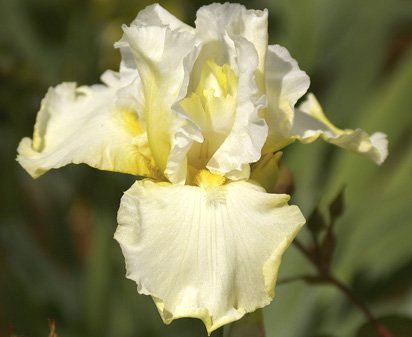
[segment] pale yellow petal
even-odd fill
[[[136,111],[116,105],[116,94],[118,87],[109,87],[101,85],[77,88],[75,83],[64,83],[54,88],[51,88],[43,100],[36,121],[33,138],[24,138],[19,145],[17,161],[34,177],[38,177],[50,169],[62,167],[70,163],[84,163],[99,169],[126,173],[149,177],[158,178],[160,175],[156,168],[148,146],[145,133],[142,129]]]
[[[148,6],[138,13],[137,17],[131,22],[130,26],[147,26],[170,27],[168,28],[173,31],[188,32],[192,32],[193,34],[194,29],[188,25],[178,19],[157,3],[152,5]],[[127,43],[116,44],[120,49],[122,56],[122,66],[128,68],[137,69],[136,65],[136,61],[133,55],[133,53],[129,45],[125,39],[120,42],[125,42]]]
[[[201,79],[195,91],[178,103],[185,114],[198,125],[204,138],[200,142],[192,144],[188,153],[188,162],[190,166],[199,169],[204,169],[209,161],[216,151],[222,144],[232,129],[235,117],[237,102],[236,94],[237,88],[237,78],[230,66],[226,64],[221,66],[210,60],[203,65]]]
[[[347,129],[342,130],[334,126],[327,118],[324,114],[321,106],[313,94],[309,94],[307,98],[299,107],[295,112],[294,123],[291,132],[291,137],[297,139],[303,143],[311,143],[320,137],[329,143],[331,143],[343,148],[362,155],[370,159],[378,164],[382,164],[388,154],[387,146],[388,142],[385,134],[380,132],[375,133],[369,136],[366,132],[360,129],[353,130]]]
[[[207,164],[207,168],[212,172],[224,175],[232,180],[248,179],[250,172],[249,164],[258,161],[261,155],[261,151],[267,137],[268,131],[268,127],[262,115],[266,102],[264,95],[259,90],[256,81],[255,74],[258,63],[258,55],[252,43],[248,42],[245,38],[233,37],[234,48],[236,55],[237,63],[236,67],[238,79],[238,85],[236,95],[237,103],[233,126],[226,138],[222,144],[213,155]]]
[[[277,181],[280,174],[280,168],[279,164],[282,157],[283,152],[277,152],[275,153],[268,153],[262,156],[260,160],[252,166],[251,174],[250,179],[256,182],[260,185],[265,188],[266,191],[271,193],[273,192]]]
[[[142,83],[142,90],[145,100],[144,117],[149,144],[158,167],[164,172],[170,181],[183,184],[186,166],[184,160],[176,161],[176,157],[180,157],[182,143],[177,138],[183,133],[194,136],[184,143],[184,151],[187,151],[192,142],[202,137],[194,124],[173,107],[177,102],[186,95],[190,72],[197,55],[196,39],[195,35],[188,31],[172,30],[170,26],[158,25],[140,25],[134,24],[129,27],[124,26],[124,37],[115,45],[122,49],[129,48],[133,55]],[[168,163],[170,157],[173,163]],[[183,127],[187,131],[182,131]]]
[[[136,282],[140,293],[152,296],[165,323],[181,317],[196,317],[203,321],[209,333],[223,325],[241,318],[244,314],[269,304],[274,295],[274,288],[282,255],[305,221],[298,208],[287,204],[290,196],[265,193],[263,188],[247,182],[237,182],[221,185],[225,180],[212,178],[210,174],[200,179],[202,187],[182,185],[158,184],[148,180],[136,182],[123,196],[118,215],[118,227],[114,236],[120,244],[126,260],[127,277]]]
[[[177,18],[161,6],[161,5],[157,4],[150,5],[138,13],[137,17],[132,21],[131,25],[138,26],[167,26],[173,31],[194,33],[194,28],[186,24]]]
[[[293,123],[294,117],[294,107],[299,98],[303,96],[309,87],[310,83],[309,78],[305,72],[299,69],[297,62],[291,56],[285,47],[277,45],[270,45],[266,54],[265,77],[267,101],[268,101],[265,119],[269,127],[268,138],[264,148],[264,153],[276,151],[282,148],[290,143],[289,133]]]
[[[196,25],[197,34],[205,41],[221,41],[223,36],[226,34],[233,36],[244,38],[253,44],[258,54],[258,62],[257,69],[263,73],[265,56],[268,42],[268,10],[248,10],[243,5],[228,3],[221,4],[215,3],[209,5],[201,7],[197,12]]]

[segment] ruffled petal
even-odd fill
[[[195,22],[196,26],[196,31],[203,41],[222,41],[225,34],[238,37],[243,37],[253,44],[258,53],[258,62],[257,69],[263,72],[265,55],[268,42],[268,14],[267,10],[247,10],[243,5],[227,3],[222,4],[214,3],[213,4],[201,7],[197,12],[197,17]]]
[[[268,131],[267,125],[261,113],[266,103],[265,97],[260,95],[255,78],[255,73],[258,62],[258,57],[254,46],[243,37],[226,37],[227,45],[233,44],[236,55],[236,63],[232,65],[238,75],[237,104],[234,123],[232,129],[222,144],[215,153],[207,164],[207,168],[212,172],[224,175],[229,178],[235,180],[248,178],[250,173],[249,163],[258,161],[261,155],[261,150],[267,137]]]
[[[178,147],[175,151],[180,151],[181,143],[176,140],[176,134],[182,128],[191,129],[186,134],[193,135],[191,141],[201,139],[201,135],[194,123],[190,123],[186,117],[173,109],[174,104],[186,95],[190,72],[198,52],[195,34],[187,31],[172,30],[170,26],[158,25],[145,25],[156,22],[141,23],[138,19],[131,27],[124,26],[124,37],[115,45],[121,49],[130,48],[134,58],[142,83],[142,88],[145,101],[144,117],[148,139],[152,152],[158,166],[172,182],[177,183],[185,182],[181,177],[184,176],[185,162],[174,162],[167,168],[170,153],[174,147]],[[171,159],[175,158],[176,154],[172,154]]]
[[[119,72],[108,70],[103,73],[101,77],[102,82],[115,91],[115,104],[123,109],[134,110],[137,114],[142,128],[145,129],[144,114],[143,116],[144,106],[144,97],[142,91],[142,84],[138,72],[134,69],[124,68]]]
[[[186,24],[180,20],[170,13],[159,4],[152,4],[144,9],[138,13],[137,17],[132,21],[131,26],[167,26],[173,31],[194,33],[194,28]]]
[[[178,184],[183,184],[187,181],[188,173],[188,162],[187,155],[194,144],[202,143],[204,139],[198,126],[192,121],[180,107],[174,105],[173,113],[175,117],[171,128],[172,132],[171,147],[167,162],[166,168],[164,172],[166,177],[172,182]]]
[[[375,133],[370,136],[364,131],[360,129],[352,130],[348,129],[342,130],[336,127],[328,120],[324,114],[321,106],[313,94],[309,94],[305,101],[299,107],[295,112],[295,117],[291,133],[291,137],[295,138],[304,143],[311,143],[320,137],[327,142],[359,154],[363,155],[378,164],[381,165],[388,155],[388,142],[385,134],[380,132]]]
[[[297,62],[292,58],[286,48],[276,45],[270,45],[268,49],[266,57],[265,75],[266,91],[268,104],[265,118],[269,128],[269,135],[264,149],[264,153],[275,151],[280,149],[287,145],[290,141],[288,136],[294,119],[294,107],[299,98],[303,96],[309,88],[310,80],[306,73],[299,69]]]
[[[195,317],[203,321],[209,333],[223,325],[239,319],[246,313],[269,304],[274,296],[274,288],[282,255],[305,221],[299,209],[288,205],[289,196],[266,193],[262,187],[246,182],[235,182],[220,186],[204,187],[183,185],[157,184],[148,180],[136,182],[123,196],[118,214],[118,227],[114,237],[120,244],[126,260],[127,277],[137,282],[139,293],[152,296],[165,323],[181,317]]]
[[[76,83],[64,83],[54,88],[50,88],[42,103],[37,118],[34,131],[33,140],[25,137],[19,144],[17,161],[34,177],[38,177],[53,168],[58,168],[71,163],[84,163],[99,169],[127,173],[142,176],[157,178],[161,176],[156,167],[147,144],[146,134],[142,129],[136,112],[128,107],[121,107],[116,104],[116,93],[120,86],[115,83],[115,77],[105,79],[112,82],[113,88],[102,85],[90,87],[76,87]]]
[[[131,22],[130,26],[159,26],[157,27],[165,26],[169,27],[171,31],[192,32],[193,34],[194,28],[186,24],[178,19],[158,4],[154,4],[147,7],[138,13],[137,17]],[[122,56],[122,65],[127,67],[136,69],[136,65],[134,57],[129,45],[125,43],[119,46]]]

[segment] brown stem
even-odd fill
[[[363,312],[367,319],[374,327],[376,331],[380,337],[394,337],[391,333],[383,324],[379,322],[365,304],[356,297],[350,288],[349,288],[328,271],[325,271],[315,258],[310,252],[299,240],[295,239],[293,243],[302,254],[309,260],[314,264],[318,271],[318,275],[314,276],[308,275],[300,275],[295,277],[291,277],[280,281],[282,285],[282,283],[287,283],[302,280],[306,281],[308,283],[324,284],[325,283],[333,285],[341,291],[356,307]]]
[[[379,336],[384,337],[393,337],[393,336],[382,323],[379,322],[365,304],[356,297],[352,291],[348,287],[335,277],[332,275],[327,275],[326,280],[329,284],[333,285],[339,289],[350,301],[362,311],[368,320],[374,327]]]

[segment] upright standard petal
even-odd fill
[[[217,150],[208,163],[207,168],[213,172],[224,175],[229,178],[235,180],[249,178],[250,170],[249,163],[258,161],[261,155],[261,151],[267,137],[268,132],[268,128],[262,114],[262,111],[266,103],[265,97],[259,92],[255,77],[255,73],[258,62],[258,57],[254,45],[244,38],[226,36],[226,43],[235,50],[236,62],[231,64],[238,75],[238,84],[236,96],[237,102],[235,117],[232,129],[222,144]]]
[[[269,127],[269,135],[264,149],[264,153],[276,151],[282,148],[290,143],[289,134],[294,118],[294,107],[299,98],[303,96],[309,88],[310,82],[309,78],[305,72],[299,69],[297,62],[291,57],[287,49],[278,45],[270,45],[268,49],[266,57],[265,77],[267,100],[268,101],[265,119]]]
[[[223,42],[224,35],[227,34],[238,37],[243,37],[253,44],[258,54],[258,62],[257,69],[263,73],[265,56],[268,43],[268,14],[267,10],[248,10],[243,5],[227,3],[222,4],[214,3],[213,4],[201,7],[197,12],[196,25],[197,34],[201,37],[203,41],[219,41]]]
[[[169,27],[170,30],[174,31],[189,32],[193,32],[194,28],[186,24],[178,19],[158,4],[154,4],[147,7],[138,13],[137,17],[131,22],[130,26],[159,26],[157,27],[165,26]],[[125,39],[122,39],[121,41],[116,44],[120,49],[122,56],[122,65],[128,68],[136,69],[136,63],[134,58],[133,53],[129,45]]]
[[[289,196],[266,193],[262,187],[246,182],[236,182],[220,185],[224,180],[207,178],[197,186],[158,184],[148,180],[136,182],[123,196],[118,215],[118,227],[114,237],[120,244],[126,261],[127,277],[136,282],[140,293],[152,296],[165,323],[181,317],[195,317],[203,321],[209,333],[223,325],[239,319],[246,313],[251,312],[270,303],[274,295],[274,288],[282,255],[305,221],[299,209],[288,205]]]
[[[321,106],[313,94],[309,94],[305,101],[296,109],[293,127],[291,131],[291,138],[297,139],[303,143],[311,143],[320,137],[326,141],[348,150],[365,156],[380,165],[386,158],[388,154],[388,142],[385,134],[380,132],[375,133],[370,136],[364,131],[360,129],[353,130],[347,129],[343,130],[336,127],[328,120],[324,114]]]
[[[186,95],[190,72],[198,52],[195,35],[188,31],[171,30],[170,26],[131,25],[130,27],[124,26],[125,36],[116,44],[120,49],[129,48],[133,54],[143,87],[142,89],[145,100],[144,118],[146,125],[146,129],[151,150],[158,166],[173,183],[184,183],[184,171],[186,166],[184,161],[174,162],[168,168],[168,162],[171,151],[177,147],[179,153],[183,145],[185,152],[189,146],[176,140],[176,133],[185,129],[184,133],[191,136],[191,141],[203,139],[195,124],[173,109],[174,104]],[[176,152],[170,157],[176,160]]]
[[[147,7],[138,13],[137,17],[132,21],[131,26],[167,26],[173,31],[194,33],[194,28],[186,24],[180,20],[170,13],[168,11],[158,4],[154,4]]]
[[[233,70],[228,64],[221,66],[210,60],[203,64],[200,80],[196,89],[178,103],[183,113],[186,115],[198,125],[203,135],[201,142],[192,144],[188,153],[187,153],[189,165],[196,169],[204,169],[211,158],[230,132],[233,126],[237,101],[236,95],[238,84],[238,80]]]
[[[37,118],[34,131],[33,140],[25,137],[19,144],[17,161],[34,177],[38,177],[50,169],[64,166],[70,163],[84,163],[96,168],[155,178],[161,177],[152,158],[145,133],[142,129],[136,112],[127,108],[116,105],[116,95],[118,87],[109,87],[101,85],[90,87],[76,87],[76,83],[64,83],[54,88],[51,88],[43,100]],[[109,80],[114,81],[114,77]]]

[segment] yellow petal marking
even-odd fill
[[[159,179],[163,177],[157,167],[148,144],[147,135],[140,123],[136,111],[120,107],[115,104],[114,91],[110,88],[76,87],[75,83],[64,83],[51,89],[43,100],[37,117],[32,140],[24,137],[19,146],[17,159],[27,172],[35,178],[52,169],[59,168],[71,163],[77,164],[84,163],[99,169],[125,173]]]
[[[205,170],[200,170],[196,175],[194,179],[194,182],[197,186],[206,188],[211,187],[217,187],[222,185],[226,182],[226,178],[223,176],[216,174],[209,172],[211,171]]]
[[[313,94],[309,94],[306,99],[299,107],[296,111],[294,125],[291,131],[291,135],[290,139],[296,139],[305,144],[313,142],[320,137],[327,142],[367,157],[379,165],[384,161],[387,156],[388,152],[387,148],[388,142],[385,134],[378,132],[370,135],[361,129],[352,130],[347,128],[343,130],[336,127],[330,122],[324,114],[321,106]]]
[[[322,123],[334,133],[337,135],[345,133],[345,131],[341,129],[338,128],[334,125],[330,121],[325,115],[321,106],[319,102],[313,94],[308,94],[307,99],[303,104],[304,109],[307,110],[307,113],[317,120]]]
[[[144,131],[142,128],[139,120],[136,113],[133,111],[125,109],[118,111],[118,116],[120,120],[128,131],[133,135],[139,135],[143,133]]]
[[[236,106],[236,93],[238,84],[238,80],[233,70],[226,63],[222,66],[217,65],[214,61],[208,60],[203,65],[199,82],[195,90],[185,98],[179,102],[182,108],[193,121],[201,128],[204,138],[204,142],[200,144],[194,143],[188,155],[190,164],[198,169],[202,169],[206,167],[207,163],[228,135],[233,125]]]
[[[120,122],[131,135],[136,137],[133,142],[134,147],[130,154],[129,162],[125,164],[125,168],[130,172],[135,172],[139,175],[156,179],[164,179],[163,175],[157,167],[148,144],[146,135],[135,112],[130,110],[123,109],[118,111],[118,117]]]
[[[147,80],[148,85],[146,85],[144,90],[145,102],[145,108],[144,113],[147,126],[148,141],[154,158],[159,168],[163,172],[166,166],[167,160],[170,150],[170,122],[171,118],[170,113],[170,108],[167,108],[159,103],[162,101],[157,98],[161,93],[154,77]]]

